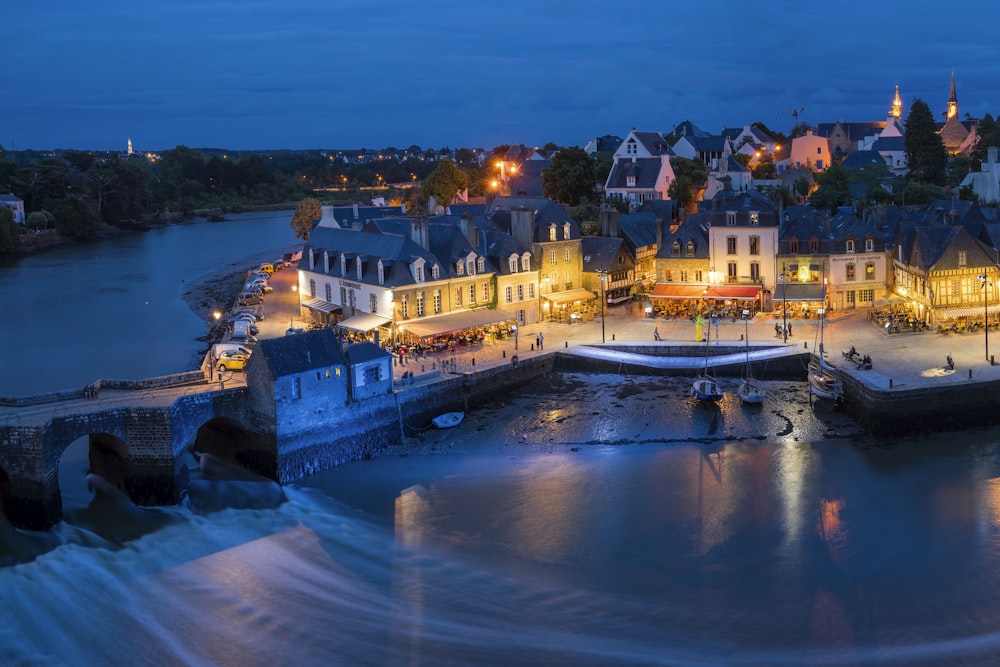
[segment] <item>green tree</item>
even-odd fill
[[[937,185],[944,183],[947,160],[947,153],[937,130],[933,115],[925,102],[918,97],[913,102],[905,124],[904,139],[904,147],[910,179]]]
[[[850,181],[848,171],[839,165],[833,164],[824,171],[816,174],[815,178],[819,188],[811,195],[810,200],[816,209],[835,209],[840,206],[846,206],[852,203],[849,187]],[[798,182],[796,182],[796,190],[799,191]]]
[[[459,191],[468,189],[470,180],[469,175],[448,158],[440,161],[437,167],[424,180],[421,191],[421,204],[426,205],[432,195],[439,205],[447,206],[452,202]]]
[[[310,236],[314,220],[319,220],[322,216],[322,206],[319,200],[315,198],[307,198],[300,201],[297,205],[291,220],[291,227],[295,237],[307,242]]]
[[[571,206],[578,206],[582,199],[592,197],[596,182],[594,161],[582,148],[575,146],[560,150],[552,157],[549,167],[542,171],[542,181],[544,196]]]
[[[693,212],[699,192],[703,191],[707,183],[707,166],[700,160],[693,160],[684,158],[674,157],[670,161],[675,174],[675,179],[668,188],[668,194],[677,204],[678,210]]]
[[[977,138],[975,146],[970,156],[974,163],[981,163],[986,161],[987,157],[987,152],[989,147],[1000,147],[1000,127],[988,112],[981,120],[977,129]]]
[[[9,252],[17,247],[19,240],[19,225],[15,222],[13,212],[5,206],[0,206],[0,253],[5,252]]]

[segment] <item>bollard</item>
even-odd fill
[[[807,341],[804,341],[803,346],[804,344],[804,349],[808,349],[808,345]]]
[[[421,366],[421,371],[422,373],[426,371],[425,366],[423,363]]]
[[[969,379],[971,380],[972,378],[972,369],[970,368],[968,372]]]
[[[534,343],[531,343],[530,350],[530,351],[534,351]]]
[[[995,357],[996,356],[992,355],[990,357],[990,364],[991,366],[995,365]]]
[[[612,340],[614,341],[616,340],[615,335],[613,332],[612,336]]]
[[[568,341],[564,341],[564,348],[568,348]]]
[[[506,352],[504,349],[502,352],[502,358],[506,358]]]
[[[474,356],[471,360],[471,364],[474,368],[476,362]]]

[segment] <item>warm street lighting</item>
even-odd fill
[[[989,290],[992,286],[992,282],[989,281],[986,274],[982,274],[977,277],[982,282],[981,287],[984,297],[984,321],[985,343],[985,354],[987,362],[993,365],[989,354],[988,333],[989,329],[988,312],[988,302]]]
[[[515,352],[518,348],[518,329],[517,325],[512,325],[513,335],[514,333],[515,345]]]
[[[785,282],[785,274],[786,268],[783,263],[782,269],[782,273],[778,276],[778,280],[782,285],[783,313],[783,342],[787,343],[787,285]]]

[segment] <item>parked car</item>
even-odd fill
[[[274,266],[270,263],[262,263],[254,270],[257,272],[263,272],[269,275],[275,271]]]
[[[279,271],[291,267],[291,263],[287,261],[283,260],[278,261],[273,263],[274,269],[275,271]]]
[[[220,355],[215,365],[219,371],[229,370],[233,371],[238,370],[244,370],[246,361],[249,359],[249,355],[240,352],[230,351],[223,351]]]
[[[263,303],[263,299],[261,295],[253,292],[242,292],[236,296],[236,304],[243,306],[249,306],[261,304]]]
[[[265,283],[257,282],[252,282],[245,285],[244,286],[243,292],[254,292],[260,294],[269,294],[274,291],[271,286]]]
[[[244,320],[252,324],[256,322],[257,318],[252,312],[246,311],[239,311],[232,316],[228,318],[228,322],[232,324],[239,320]]]

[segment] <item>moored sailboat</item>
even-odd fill
[[[708,363],[711,326],[710,321],[707,325],[705,359],[705,364],[703,373],[693,382],[691,392],[694,397],[700,401],[709,402],[717,402],[723,398],[723,393],[717,382],[710,372]]]
[[[843,384],[839,377],[839,370],[827,362],[823,357],[825,351],[824,345],[825,309],[820,309],[819,343],[815,357],[808,363],[808,379],[811,395],[821,398],[841,402],[844,398]]]
[[[738,388],[737,393],[742,403],[746,404],[757,405],[762,404],[765,398],[766,393],[756,382],[752,375],[752,366],[750,362],[749,351],[749,333],[748,329],[749,311],[744,311],[746,351],[746,361],[744,375],[741,383]]]

